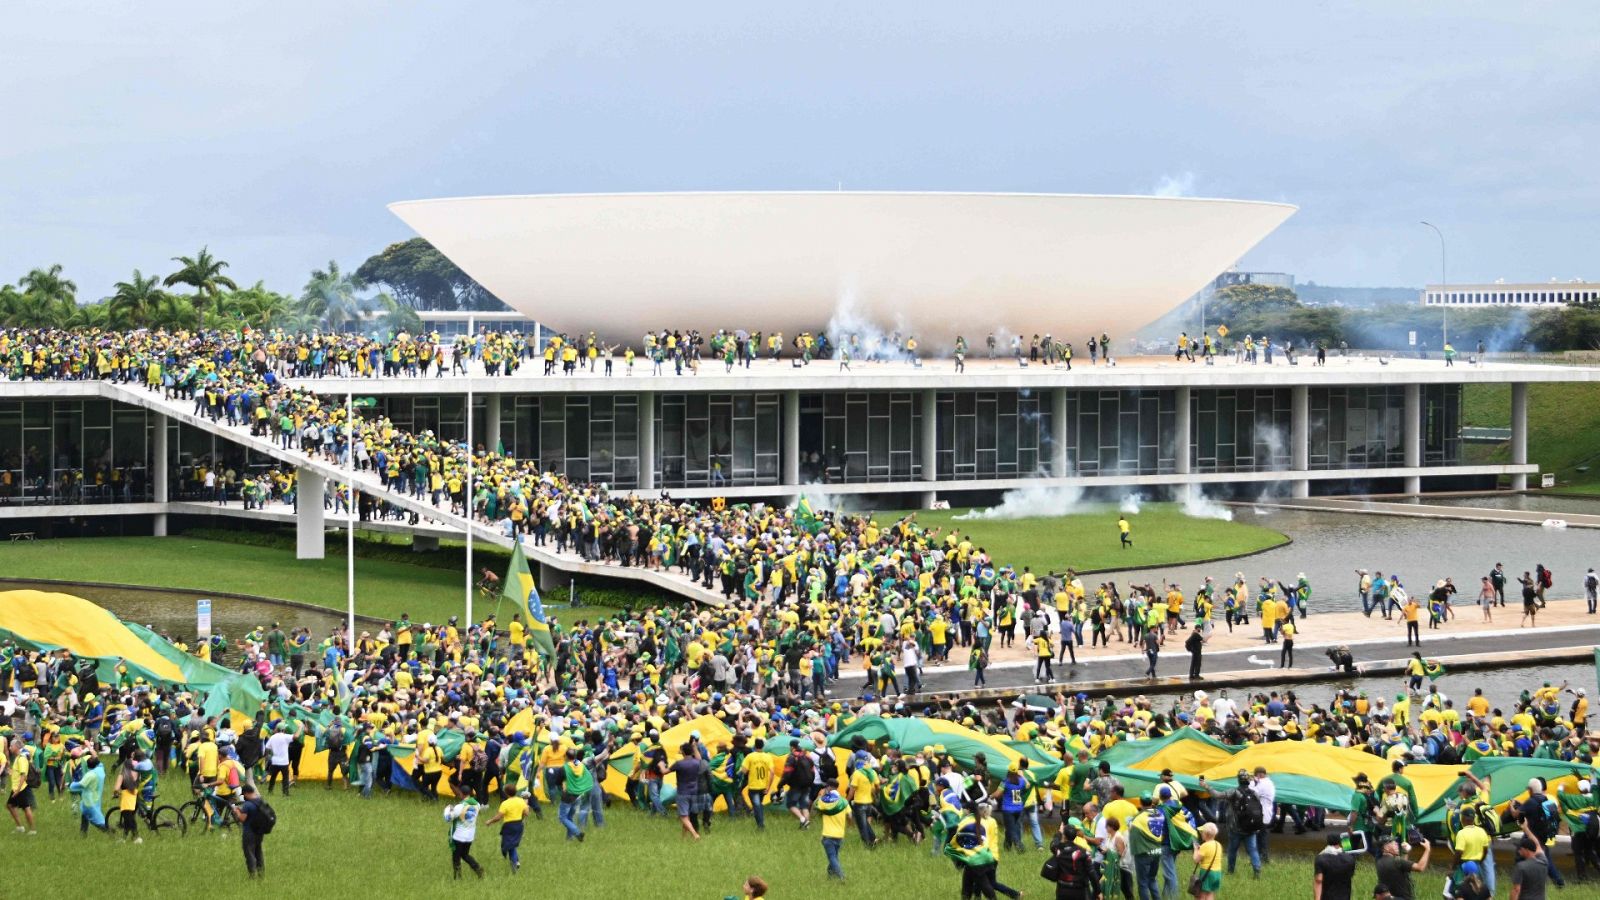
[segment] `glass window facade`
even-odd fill
[[[777,392],[730,394],[658,394],[655,442],[657,486],[664,488],[716,486],[773,485],[780,483],[781,397]]]
[[[1176,471],[1176,392],[1171,390],[1103,390],[1099,391],[1067,391],[1067,475],[1092,476],[1171,473]]]
[[[1428,466],[1460,465],[1461,461],[1461,385],[1426,385],[1422,387],[1423,419],[1422,427],[1423,447],[1423,465]]]
[[[99,399],[75,400],[0,401],[0,504],[148,501],[151,497],[149,416],[144,410]]]
[[[1050,460],[1051,419],[1050,396],[1048,391],[940,391],[936,399],[936,464],[938,480],[965,480],[1032,476],[1046,474]]]
[[[1191,391],[1192,471],[1202,473],[1248,472],[1287,470],[1291,465],[1291,391],[1286,388],[1251,388],[1247,389],[1197,390]]]
[[[1308,390],[1309,411],[1308,453],[1309,468],[1315,470],[1399,467],[1404,465],[1404,386],[1394,385],[1367,387],[1312,388]]]
[[[857,483],[919,480],[923,477],[920,452],[922,420],[920,394],[916,392],[832,392],[800,394],[799,424],[800,480]]]

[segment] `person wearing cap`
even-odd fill
[[[1556,835],[1559,830],[1559,815],[1552,811],[1552,806],[1545,792],[1545,782],[1542,778],[1534,777],[1528,781],[1528,796],[1521,801],[1512,801],[1509,812],[1521,824],[1525,837],[1539,843],[1539,859],[1548,869],[1548,880],[1559,886],[1564,886],[1564,880],[1555,866],[1551,855],[1543,846],[1553,846]]]
[[[1376,865],[1378,882],[1387,888],[1396,900],[1416,900],[1411,874],[1425,872],[1431,855],[1431,842],[1422,839],[1423,852],[1419,860],[1413,862],[1407,854],[1410,848],[1410,844],[1402,844],[1399,838],[1389,834],[1384,840],[1381,856]]]
[[[1517,861],[1513,868],[1510,900],[1545,900],[1552,867],[1545,851],[1538,840],[1526,835],[1517,842]]]

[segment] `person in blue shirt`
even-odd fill
[[[88,828],[92,825],[104,833],[111,834],[102,810],[104,782],[104,771],[97,756],[89,751],[83,763],[83,769],[76,779],[69,784],[68,791],[78,797],[80,816],[80,833],[87,835]]]

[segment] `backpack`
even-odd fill
[[[327,729],[324,741],[325,747],[330,750],[343,749],[345,742],[345,736],[342,726],[334,726]]]
[[[1552,571],[1548,568],[1545,568],[1539,577],[1539,583],[1541,587],[1548,588],[1552,587],[1553,583]]]
[[[158,739],[164,742],[169,742],[175,739],[175,731],[172,719],[168,716],[163,716],[157,720],[155,727],[155,733]]]
[[[37,789],[42,785],[41,774],[38,766],[30,763],[26,778],[26,787],[29,789]]]
[[[1590,812],[1584,816],[1584,831],[1591,843],[1600,837],[1600,813],[1594,812]],[[30,785],[33,777],[30,771]]]
[[[1446,740],[1442,744],[1435,756],[1434,763],[1441,765],[1459,765],[1462,761],[1461,753],[1454,743]]]
[[[488,755],[485,749],[481,747],[474,750],[470,763],[471,769],[477,772],[482,772],[486,771],[488,762]]]
[[[1248,788],[1240,788],[1231,801],[1238,830],[1243,833],[1253,833],[1259,830],[1263,823],[1261,805],[1254,791]]]
[[[260,814],[260,823],[256,830],[259,834],[264,835],[270,834],[276,825],[276,817],[275,810],[263,798],[257,801]]]
[[[1087,856],[1082,849],[1074,845],[1070,845],[1050,857],[1044,864],[1040,872],[1041,878],[1065,887],[1070,891],[1087,889],[1091,882],[1091,872]]]

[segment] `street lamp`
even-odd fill
[[[1448,282],[1446,264],[1446,249],[1445,240],[1441,230],[1435,225],[1426,221],[1419,223],[1433,230],[1439,238],[1441,250],[1441,305],[1443,310],[1442,329],[1443,342],[1448,344]]]

